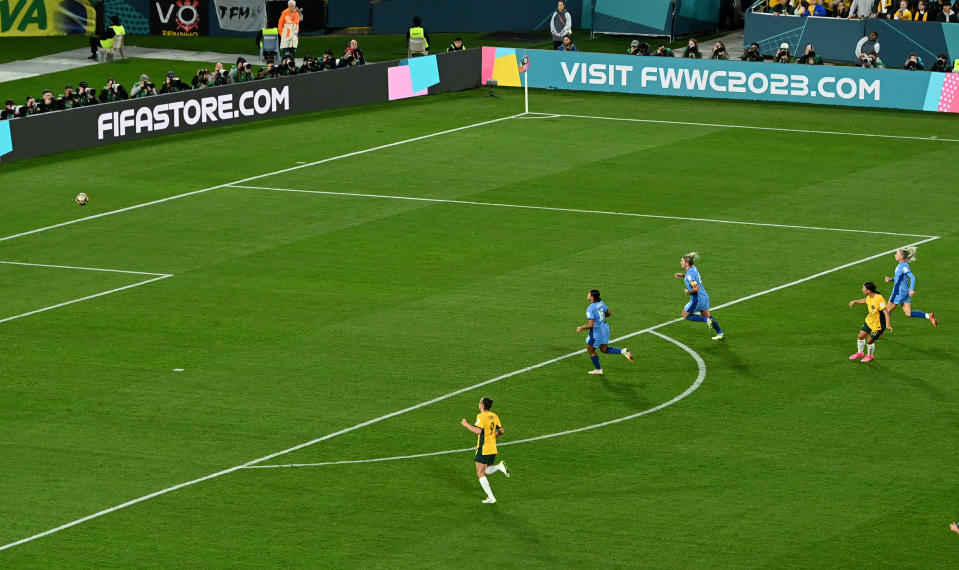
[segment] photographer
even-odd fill
[[[868,68],[884,69],[885,67],[883,63],[879,58],[877,54],[872,52],[865,54],[857,63],[857,67]]]
[[[702,58],[702,54],[699,50],[697,40],[690,38],[687,45],[684,50],[683,58]]]
[[[58,103],[51,90],[48,89],[43,91],[42,97],[39,103],[39,112],[42,113],[50,112],[60,110]]]
[[[168,71],[165,80],[158,93],[162,94],[178,92],[190,90],[190,86],[186,84],[172,71]]]
[[[108,78],[107,85],[102,88],[100,93],[99,102],[104,103],[128,99],[129,97],[127,92],[123,86],[115,82],[114,78]]]
[[[130,92],[130,98],[140,98],[157,94],[155,86],[150,80],[148,75],[142,74],[138,82],[133,87]]]
[[[920,71],[924,69],[921,59],[915,53],[911,53],[904,64],[904,69],[910,71]]]
[[[212,85],[212,81],[210,75],[210,71],[207,69],[198,69],[191,81],[191,86],[193,90],[205,88]]]
[[[284,77],[294,75],[296,75],[298,71],[295,62],[294,58],[290,57],[285,57],[281,63],[280,67],[280,71],[279,75]]]
[[[319,61],[320,70],[323,71],[335,69],[337,65],[335,56],[332,50],[326,50],[323,54],[322,60]]]
[[[79,86],[76,99],[76,106],[87,106],[97,104],[99,103],[95,89],[89,87],[88,83],[85,81],[81,81],[78,86]]]
[[[256,75],[256,79],[275,78],[279,76],[279,67],[271,61],[268,61],[266,67],[260,69]]]
[[[664,44],[659,44],[656,51],[651,55],[662,57],[674,57],[673,51]]]
[[[365,58],[363,53],[358,44],[358,41],[354,39],[350,41],[349,46],[345,49],[344,54],[338,65],[340,68],[361,65],[365,65]]]
[[[802,64],[817,65],[822,65],[821,57],[816,54],[814,47],[812,44],[807,45],[807,46],[804,54],[796,60],[796,63]]]
[[[40,112],[39,105],[36,100],[33,96],[27,96],[25,105],[20,108],[20,116],[25,117],[37,114]]]
[[[630,55],[643,56],[648,56],[650,53],[650,47],[648,43],[637,40],[632,40],[629,48],[627,53]]]
[[[757,62],[763,62],[764,58],[760,50],[759,43],[753,42],[744,52],[741,58],[742,61]]]
[[[0,111],[0,120],[5,120],[12,119],[17,117],[17,112],[14,100],[10,99],[6,99],[4,109]]]
[[[714,47],[711,55],[711,59],[716,60],[730,60],[726,50],[725,46],[723,42],[717,41],[714,45]]]
[[[932,66],[931,71],[934,72],[947,73],[953,70],[953,68],[949,63],[947,54],[944,53],[939,55],[937,59]]]
[[[776,63],[791,63],[793,60],[788,43],[783,42],[772,60]]]

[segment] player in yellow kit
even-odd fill
[[[861,289],[866,298],[849,301],[850,309],[856,304],[867,304],[868,314],[858,336],[857,347],[857,352],[849,357],[850,361],[862,358],[862,362],[868,362],[874,359],[875,342],[884,334],[885,330],[893,330],[886,310],[886,302],[883,296],[877,292],[876,285],[870,281],[866,281]],[[868,354],[864,354],[863,348],[867,349]]]
[[[470,424],[465,418],[461,420],[461,424],[478,436],[475,460],[476,471],[479,482],[488,497],[481,502],[489,504],[496,502],[487,479],[486,475],[500,471],[507,477],[511,476],[504,462],[494,465],[497,452],[496,443],[498,436],[505,434],[498,415],[490,411],[493,401],[487,397],[483,397],[478,404],[480,412],[477,416],[475,424]]]

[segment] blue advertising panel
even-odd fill
[[[516,50],[516,57],[530,56],[528,79],[530,87],[613,92],[656,95],[732,99],[916,110],[959,112],[959,97],[954,96],[959,75],[845,67],[631,56],[627,55],[535,50]],[[483,74],[494,74],[503,67],[488,66],[491,71]]]

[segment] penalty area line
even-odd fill
[[[330,439],[405,413],[415,410],[486,385],[555,363],[586,352],[584,348],[549,360],[514,371],[391,413],[328,434],[275,453],[230,468],[157,491],[37,534],[0,546],[1,551],[29,542],[72,527],[102,516],[173,491],[237,471]],[[823,271],[811,276],[772,288],[714,307],[713,311],[777,291],[889,254],[896,250],[888,250],[881,253]],[[677,318],[612,340],[614,342],[627,339],[645,332],[651,332],[663,327],[684,320]],[[933,237],[915,243],[916,246],[939,238]]]

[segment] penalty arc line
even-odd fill
[[[379,422],[429,405],[492,383],[555,363],[586,352],[584,348],[576,351],[490,379],[403,409],[337,431],[281,451],[195,479],[154,492],[95,513],[23,539],[0,546],[1,551],[26,543],[75,526],[99,517],[185,487],[189,486],[240,470],[359,429]],[[835,267],[826,271],[741,298],[713,308],[713,311],[777,291],[889,254],[896,250],[889,250],[881,253]],[[651,332],[684,319],[678,318],[614,339],[614,342],[632,337],[645,332]],[[916,243],[916,245],[939,239],[937,236]]]
[[[406,196],[312,190],[293,189],[242,185],[237,183],[228,185],[233,188],[268,191],[322,195],[398,200],[508,208],[573,213],[646,218],[669,220],[702,222],[752,226],[821,231],[827,231],[910,237],[936,238],[940,236],[855,229],[794,225],[702,218],[611,211],[514,204]]]
[[[512,115],[491,120],[428,134],[417,137],[360,150],[258,175],[197,190],[101,213],[6,236],[0,238],[0,242],[38,233],[82,222],[138,209],[208,192],[214,190],[275,175],[281,174],[330,162],[426,139],[512,119],[521,115]]]
[[[500,447],[526,443],[559,437],[595,429],[619,423],[654,413],[678,402],[685,398],[701,386],[704,381],[706,372],[706,363],[697,352],[688,346],[668,336],[653,330],[644,331],[668,341],[678,346],[691,355],[697,364],[698,374],[695,382],[683,392],[670,400],[649,409],[622,417],[578,428],[502,443],[496,443]],[[274,465],[252,465],[244,469],[256,469],[310,467],[350,464],[369,463],[409,459],[475,451],[475,447],[468,448],[410,455],[358,460],[349,460],[314,463]]]

